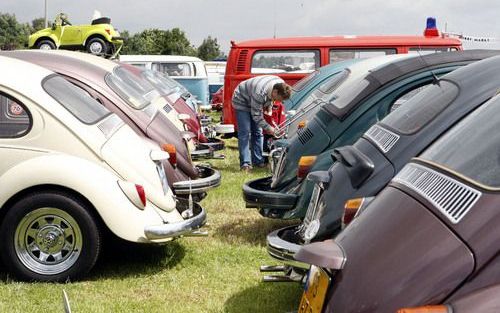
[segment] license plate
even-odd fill
[[[330,278],[326,272],[320,268],[315,266],[311,266],[306,283],[299,307],[298,313],[321,313],[325,301],[325,297],[327,292],[330,281]]]

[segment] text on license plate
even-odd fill
[[[330,281],[330,278],[326,272],[320,268],[315,266],[311,266],[306,283],[299,307],[298,313],[321,313]]]

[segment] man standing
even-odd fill
[[[264,109],[267,109],[275,101],[282,101],[288,99],[291,93],[291,87],[284,83],[283,79],[279,77],[271,75],[261,75],[241,82],[235,89],[232,99],[232,105],[235,110],[238,126],[238,142],[240,165],[241,170],[248,171],[254,166],[261,167],[265,166],[264,159],[262,155],[263,139],[262,130],[264,129],[266,132],[277,135],[278,129],[272,126],[265,121],[263,114]]]

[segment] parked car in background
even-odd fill
[[[199,58],[187,56],[161,55],[120,55],[120,61],[138,66],[142,66],[146,68],[158,71],[167,75],[181,84],[192,94],[198,99],[198,106],[205,106],[209,104],[209,99],[208,76],[203,61]]]
[[[0,76],[0,104],[3,113],[0,117],[0,185],[2,189],[0,196],[1,221],[0,225],[1,257],[9,272],[22,280],[64,281],[80,277],[90,271],[98,258],[104,233],[106,229],[118,237],[131,242],[150,243],[164,242],[180,236],[194,234],[205,223],[206,213],[198,204],[175,201],[161,163],[170,156],[141,138],[115,114],[93,98],[92,94],[47,69],[12,58],[0,56],[0,67],[5,75]]]
[[[223,108],[222,104],[223,98],[223,87],[220,87],[213,95],[211,101],[212,110],[221,111]]]
[[[397,172],[413,157],[419,154],[440,136],[464,117],[494,96],[500,87],[500,52],[484,50],[483,55],[497,55],[461,68],[450,73],[433,82],[378,123],[373,126],[351,146],[340,147],[334,150],[332,157],[335,161],[328,171],[312,172],[307,178],[315,183],[313,194],[306,215],[301,224],[287,227],[274,231],[267,236],[268,250],[271,256],[295,266],[297,262],[293,257],[302,244],[334,237],[339,231],[343,223],[348,224],[361,206],[366,206],[370,199],[360,198],[374,196],[387,185]],[[344,208],[346,201],[355,198],[359,199],[349,201],[345,213]]]
[[[218,186],[221,178],[219,172],[206,166],[195,166],[192,162],[187,144],[189,137],[179,131],[156,106],[164,107],[170,104],[157,92],[153,86],[135,76],[117,63],[83,53],[54,51],[47,52],[41,51],[11,51],[2,53],[4,55],[14,57],[45,67],[62,75],[76,85],[85,90],[101,103],[105,107],[116,114],[128,124],[138,134],[144,138],[148,138],[171,155],[169,161],[164,161],[164,166],[170,186],[175,194],[181,197],[187,197],[190,192],[199,200],[203,198],[208,190]]]
[[[439,139],[418,157],[411,160],[377,196],[365,210],[356,218],[334,239],[303,246],[295,256],[296,260],[324,268],[314,271],[318,281],[324,282],[319,291],[314,282],[307,287],[324,296],[325,304],[324,312],[359,312],[367,309],[371,312],[396,312],[399,308],[450,303],[480,289],[499,283],[500,253],[497,243],[499,239],[498,225],[500,214],[498,209],[500,178],[498,122],[500,118],[500,96],[495,96],[460,122]],[[317,301],[305,295],[305,301],[310,303]],[[334,283],[329,284],[328,279],[334,279]]]
[[[209,93],[209,101],[212,102],[213,97],[216,92],[223,86],[224,82],[224,78],[226,67],[226,61],[217,61],[206,61],[204,62],[208,77]]]
[[[71,25],[65,13],[59,13],[51,27],[40,30],[29,36],[28,43],[28,48],[33,48],[47,50],[59,49],[80,50],[84,50],[89,53],[97,55],[106,55],[110,56],[119,52],[123,44],[123,40],[120,36],[119,32],[111,25],[111,19],[106,17],[100,17],[93,19],[91,25]]]
[[[331,154],[335,148],[353,143],[374,124],[387,115],[394,106],[399,106],[401,101],[415,93],[419,88],[432,82],[436,77],[486,57],[474,50],[469,51],[442,53],[404,59],[387,64],[369,72],[348,84],[343,84],[337,88],[329,102],[321,107],[315,117],[289,139],[276,143],[281,148],[271,177],[266,177],[246,182],[243,187],[244,196],[247,207],[257,207],[263,216],[279,218],[303,218],[312,195],[314,183],[305,179],[308,173],[312,171],[327,170],[333,163]]]
[[[364,58],[391,54],[422,53],[462,50],[461,40],[454,38],[448,38],[440,35],[436,27],[436,19],[429,19],[423,36],[339,36],[278,38],[254,40],[250,40],[236,43],[231,40],[231,47],[227,61],[224,85],[223,124],[232,125],[237,130],[235,114],[231,104],[231,100],[234,90],[239,83],[256,75],[269,74],[277,75],[284,79],[288,84],[292,85],[310,73],[325,65],[349,59]]]

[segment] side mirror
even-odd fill
[[[181,113],[177,115],[178,119],[184,122],[190,119],[190,116],[189,115],[184,113]]]

